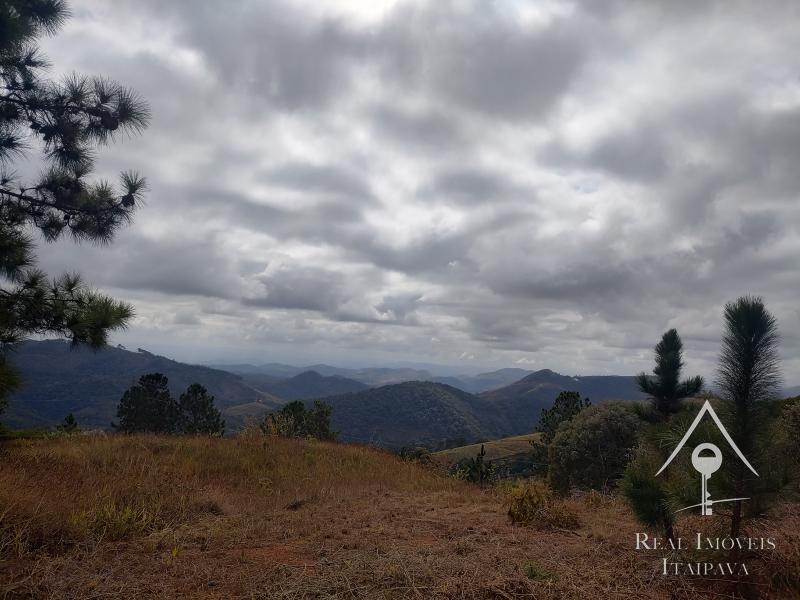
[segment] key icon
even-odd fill
[[[702,475],[701,490],[701,514],[704,516],[712,515],[712,505],[711,496],[707,488],[708,479],[719,469],[722,463],[722,454],[719,448],[715,445],[711,443],[702,443],[696,447],[692,453],[692,466]],[[705,451],[710,451],[712,455],[700,455]]]

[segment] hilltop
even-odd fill
[[[473,441],[502,436],[510,426],[504,415],[476,396],[445,384],[417,381],[374,388],[360,392],[323,398],[333,408],[332,419],[333,428],[342,440],[371,443],[390,448],[397,448],[412,444],[422,444],[434,447],[456,441]]]
[[[244,381],[258,390],[280,398],[287,401],[307,399],[362,391],[368,389],[367,385],[356,380],[337,375],[325,376],[311,369],[285,379],[257,373],[244,373],[240,375]]]
[[[566,376],[547,369],[543,369],[530,374],[512,384],[480,394],[480,398],[490,403],[503,413],[513,426],[505,435],[516,435],[533,431],[541,414],[542,409],[550,406],[561,391],[576,391],[589,398],[595,403],[605,400],[638,400],[647,397],[638,390],[634,376]]]

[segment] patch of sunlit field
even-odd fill
[[[387,452],[356,445],[267,437],[253,433],[231,438],[88,434],[33,440],[10,440],[0,444],[0,598],[285,598],[397,599],[416,598],[663,598],[734,597],[730,582],[700,582],[658,575],[658,558],[634,551],[635,532],[641,530],[621,497],[593,492],[562,500],[551,496],[543,482],[505,482],[487,490],[449,477],[432,467],[406,462]],[[774,565],[763,564],[755,592],[767,590],[770,598],[789,597],[798,558],[785,534],[798,524],[795,507],[790,506],[771,525],[786,551],[769,555]]]
[[[481,446],[484,446],[487,460],[499,460],[531,452],[531,442],[540,438],[541,433],[532,433],[493,440],[483,443],[472,444],[440,451],[433,454],[434,460],[446,465],[452,464],[465,459],[473,458],[480,452]]]

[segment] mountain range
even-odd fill
[[[371,387],[409,381],[431,381],[446,384],[471,393],[477,393],[501,387],[517,381],[534,371],[517,368],[505,368],[475,375],[453,374],[447,375],[435,374],[429,369],[405,367],[400,368],[374,367],[357,369],[337,367],[325,364],[316,364],[300,367],[275,362],[258,365],[246,364],[227,364],[211,365],[215,368],[239,374],[246,378],[263,382],[270,378],[280,380],[293,377],[306,372],[314,372],[327,377],[339,377],[356,381]]]
[[[277,363],[258,365],[227,365],[225,369],[186,364],[142,350],[132,351],[117,346],[96,351],[59,341],[27,341],[14,346],[9,356],[12,364],[22,373],[23,387],[10,396],[8,409],[0,418],[4,424],[14,427],[50,427],[60,422],[71,411],[83,428],[109,428],[121,395],[145,373],[160,372],[168,376],[175,397],[193,383],[201,383],[214,395],[230,432],[241,428],[249,420],[257,420],[289,401],[323,399],[333,407],[332,424],[342,440],[369,443],[389,447],[423,444],[437,448],[533,432],[543,409],[549,407],[561,391],[577,391],[595,403],[610,399],[633,400],[643,399],[632,376],[566,376],[544,368],[535,372],[512,368],[466,376],[438,376],[425,369],[413,367],[348,369],[322,365],[299,367]]]

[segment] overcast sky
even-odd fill
[[[463,2],[325,1],[71,0],[73,17],[58,36],[44,42],[55,70],[107,75],[135,88],[152,103],[151,128],[104,150],[97,171],[106,176],[131,167],[147,174],[151,190],[134,223],[107,249],[63,243],[42,248],[42,264],[53,273],[78,266],[91,283],[136,306],[134,326],[113,341],[162,352],[183,360],[360,364],[388,364],[410,361],[463,365],[465,369],[511,366],[584,374],[631,373],[652,367],[652,347],[666,328],[677,327],[684,340],[690,372],[713,375],[724,303],[746,293],[762,295],[779,320],[787,383],[800,383],[798,253],[800,249],[800,29],[796,2]]]

